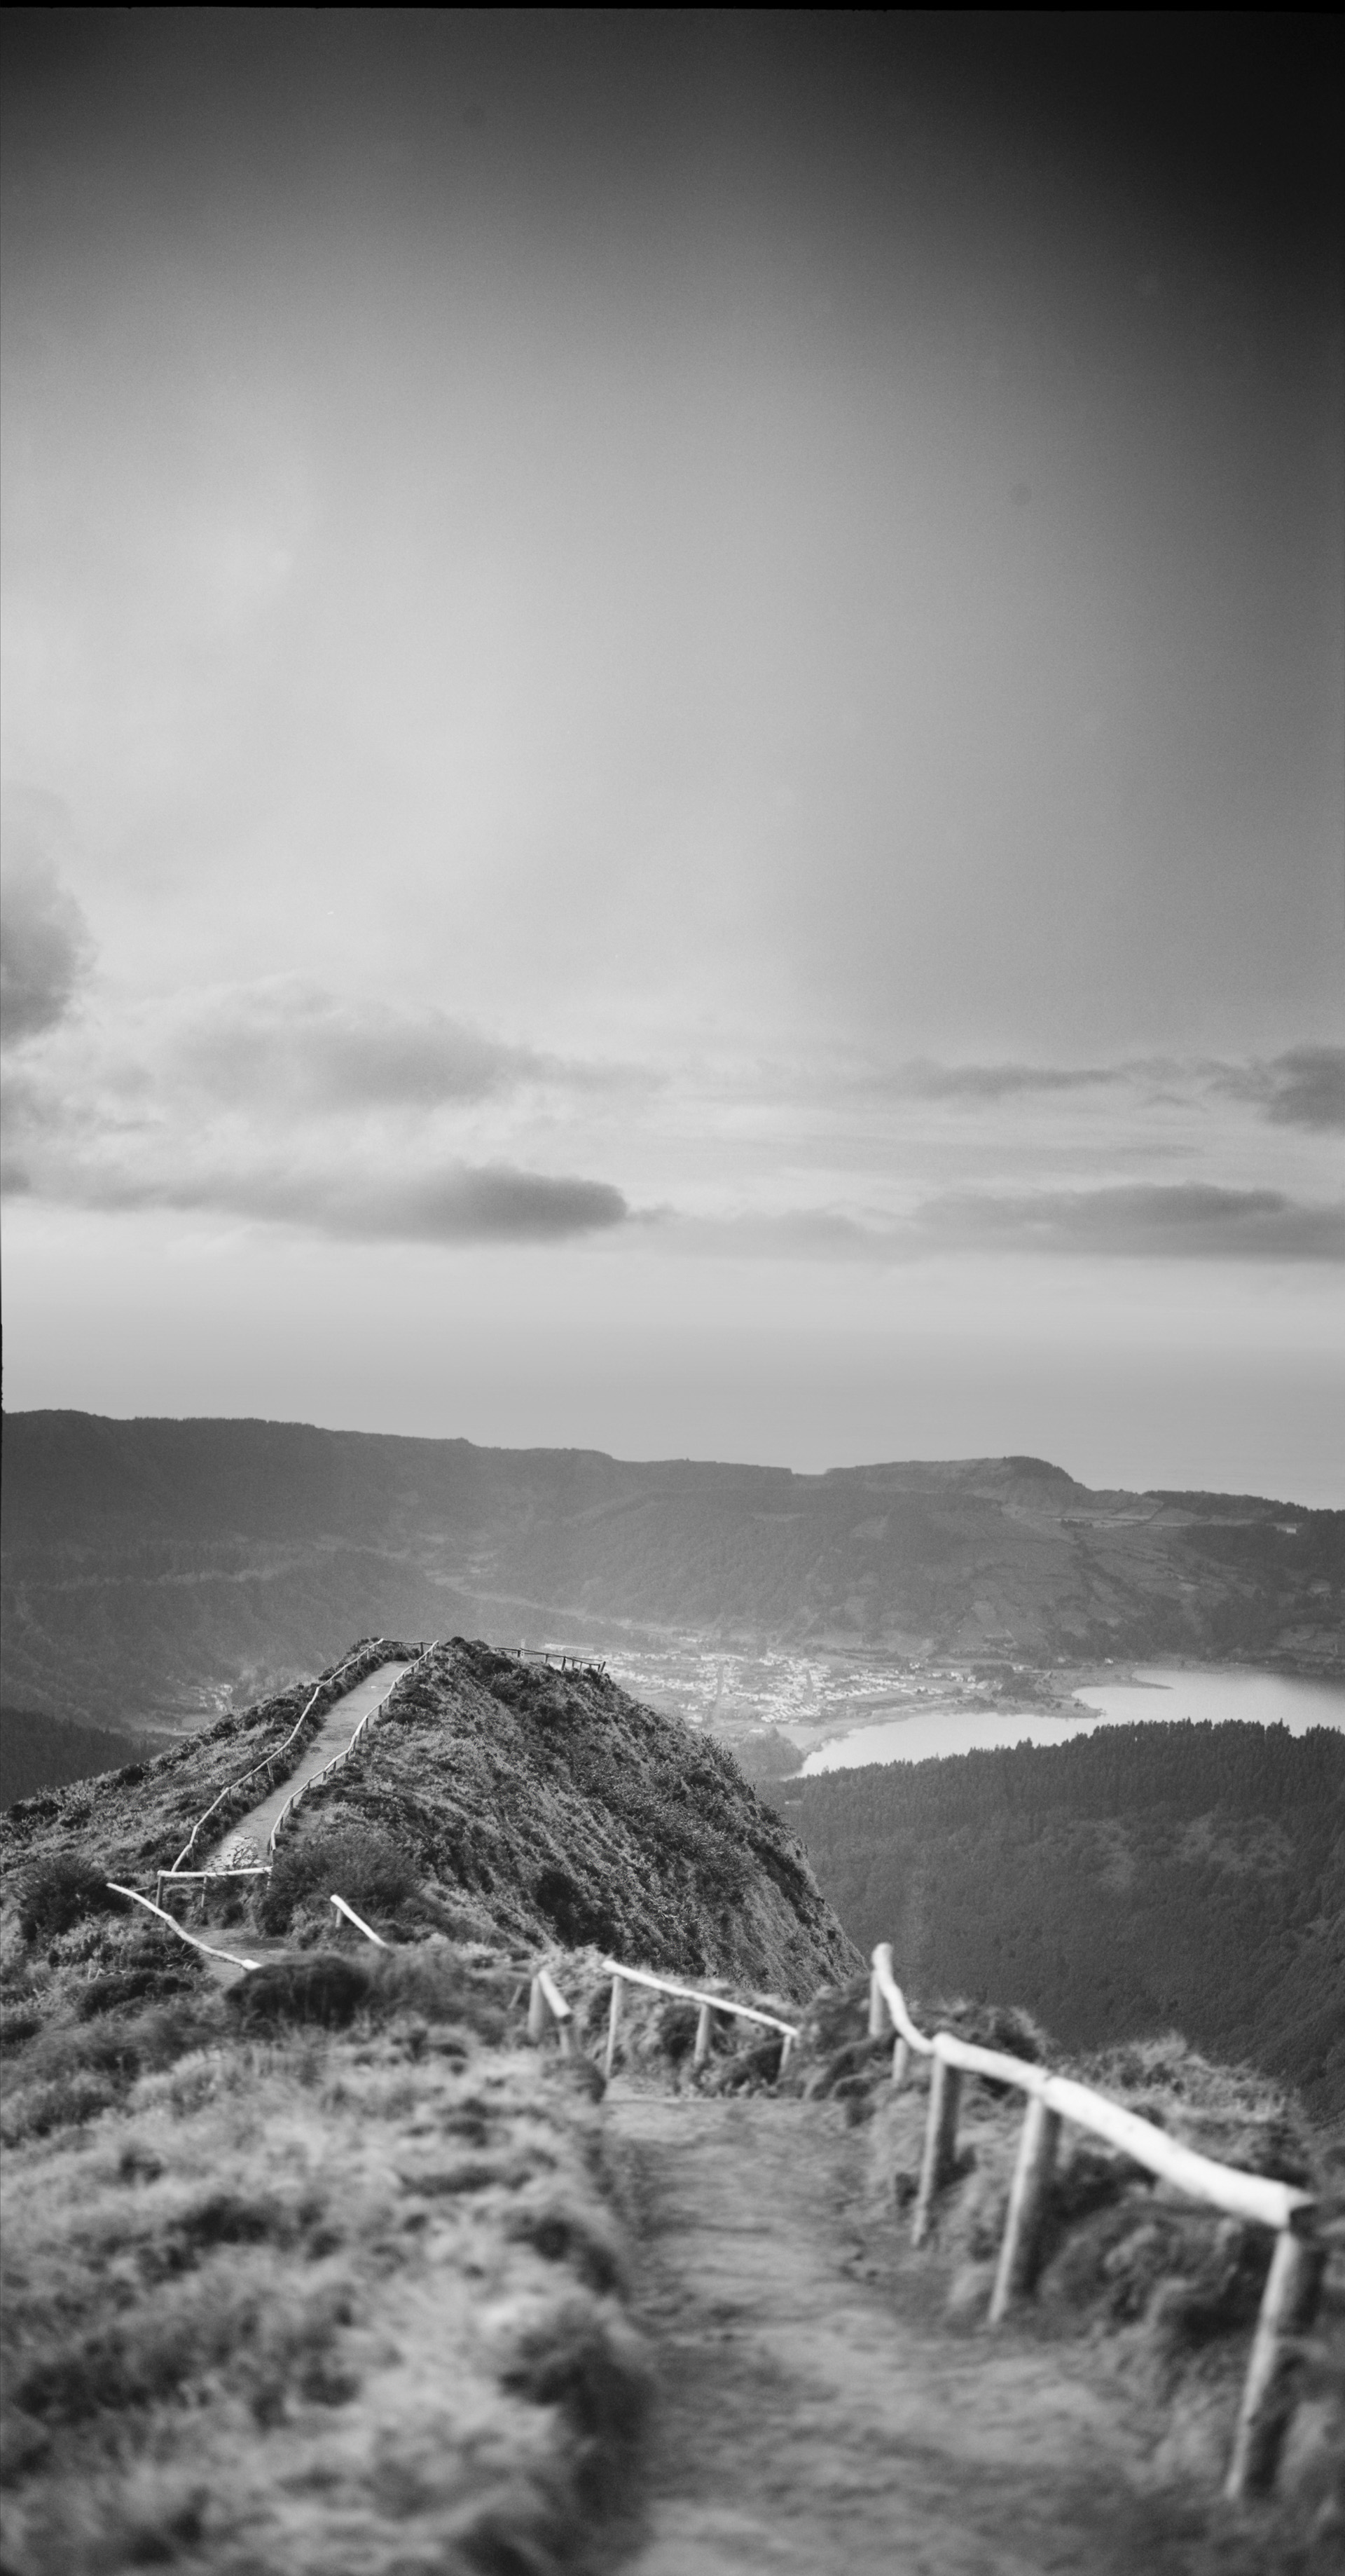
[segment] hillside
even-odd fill
[[[892,1464],[799,1477],[783,1469],[677,1461],[636,1464],[582,1451],[510,1451],[252,1421],[115,1421],[68,1411],[9,1415],[3,1456],[5,1697],[99,1725],[192,1724],[275,1691],[326,1660],[352,1625],[419,1635],[559,1636],[600,1645],[634,1633],[875,1648],[934,1657],[1015,1654],[1036,1663],[1101,1656],[1280,1657],[1307,1669],[1339,1670],[1345,1589],[1345,1516],[1248,1497],[1090,1492],[1058,1468],[1030,1459]]]
[[[726,1752],[633,1700],[607,1678],[521,1665],[484,1645],[453,1641],[406,1677],[355,1759],[302,1808],[259,1909],[262,1931],[302,1942],[330,1928],[329,1887],[408,1929],[503,1942],[589,1944],[671,1972],[726,1974],[797,1996],[853,1965],[855,1953],[821,1897],[793,1832],[749,1787]],[[20,1804],[0,1821],[0,1858],[30,1869],[71,1848],[95,1852],[100,1871],[152,1890],[153,1873],[171,1863],[201,1810],[289,1735],[308,1695],[307,1685],[102,1780],[51,1791]],[[361,1650],[366,1661],[397,1649],[381,1643]]]
[[[969,2085],[931,2245],[914,2250],[907,2221],[926,2123],[926,2062],[898,2080],[889,2037],[871,2036],[868,1984],[780,1815],[761,1805],[722,1750],[591,1673],[564,1674],[458,1639],[409,1664],[350,1764],[301,1811],[263,1890],[213,1889],[209,1937],[263,1958],[251,1974],[189,1948],[105,1886],[108,1869],[144,1884],[206,1801],[235,1784],[214,1822],[247,1820],[268,1745],[294,1776],[327,1720],[414,1650],[370,1636],[327,1676],[108,1777],[26,1800],[0,1823],[0,1978],[6,2363],[0,2413],[0,2555],[17,2576],[122,2576],[149,2564],[220,2576],[281,2565],[308,2576],[600,2576],[673,2567],[929,2568],[932,2576],[1086,2566],[1104,2576],[1324,2576],[1341,2523],[1342,2283],[1336,2258],[1274,2499],[1233,2517],[1217,2500],[1270,2249],[1266,2228],[1216,2221],[1080,2130],[1061,2146],[1035,2301],[988,2337],[983,2318],[1018,2148],[1022,2101],[999,2083]],[[1317,2192],[1335,2245],[1340,2162],[1279,2084],[1207,2064],[1176,2038],[1076,2062],[1072,2070],[1196,2149]],[[628,1989],[605,2101],[605,1944],[790,2013],[797,2040],[715,2013],[702,2061],[696,2001]],[[1055,2045],[1016,2005],[921,2002],[915,2016],[1061,2069]],[[529,1977],[545,1962],[572,2007],[573,2055],[529,2042]],[[333,1885],[367,1913],[385,1947],[332,1922]],[[1280,1765],[1286,1817],[1302,1784]]]
[[[1189,1723],[1106,1727],[1057,1747],[1022,1746],[929,1762],[849,1769],[783,1785],[774,1795],[803,1836],[822,1888],[861,1949],[890,1939],[911,1981],[926,1991],[1014,1999],[1042,2019],[1066,2046],[1085,2049],[1178,2027],[1195,2046],[1293,2081],[1318,2115],[1345,2113],[1345,1737],[1323,1728],[1295,1740],[1283,1728]]]
[[[50,1785],[59,1785],[121,1767],[139,1758],[145,1748],[138,1739],[55,1717],[44,1711],[0,1706],[0,1810]]]

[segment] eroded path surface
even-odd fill
[[[848,2132],[837,2107],[768,2100],[710,2101],[629,2094],[618,2080],[608,2092],[610,2128],[639,2232],[641,2319],[659,2358],[660,2388],[650,2467],[648,2528],[625,2576],[1007,2576],[1187,2576],[1204,2562],[1205,2500],[1184,2504],[1145,2485],[1143,2428],[1118,2390],[1073,2349],[1006,2328],[1001,2338],[948,2328],[937,2305],[946,2283],[908,2249],[894,2221],[864,2222],[865,2132]]]

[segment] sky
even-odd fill
[[[1331,22],[1291,13],[11,10],[4,149],[3,679],[6,1403],[126,1414],[252,1415],[497,1442],[834,1466],[872,1459],[1034,1453],[1097,1485],[1206,1487],[1345,1501],[1339,1136],[1345,1126],[1342,373]]]

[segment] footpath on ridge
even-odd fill
[[[316,1733],[308,1739],[297,1767],[263,1796],[252,1810],[234,1822],[190,1864],[195,1867],[216,1866],[224,1850],[240,1836],[251,1836],[263,1857],[269,1835],[288,1800],[344,1750],[361,1719],[387,1695],[394,1683],[410,1666],[408,1659],[397,1659],[380,1665],[333,1704],[323,1715]]]
[[[622,2576],[1032,2576],[1188,2576],[1205,2565],[1208,2498],[1181,2497],[1144,2474],[1151,2433],[1119,2384],[1072,2346],[1009,2328],[1000,2339],[949,2324],[941,2308],[947,2276],[910,2250],[895,2218],[868,2219],[864,2193],[865,2131],[847,2130],[840,2106],[775,2100],[672,2098],[637,2092],[617,2077],[607,2092],[607,2125],[637,2244],[636,2315],[654,2350],[658,2381],[647,2465],[645,2535]],[[1231,2576],[1254,2564],[1235,2548],[1217,2562]]]
[[[317,1731],[306,1744],[296,1769],[265,1793],[256,1805],[201,1850],[190,1865],[202,1868],[217,1864],[224,1850],[240,1836],[250,1836],[263,1856],[271,1830],[285,1805],[298,1788],[315,1778],[348,1744],[361,1719],[385,1697],[401,1674],[411,1668],[408,1658],[384,1662],[333,1704],[323,1715]],[[257,1961],[286,1954],[291,1946],[286,1938],[271,1938],[252,1929],[210,1926],[206,1935],[214,1952],[229,1952],[241,1970],[247,1960]],[[236,1971],[221,1958],[208,1959],[207,1966],[218,1983],[232,1983]]]

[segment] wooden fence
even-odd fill
[[[692,2064],[701,2065],[709,2055],[714,2014],[719,2013],[766,2026],[783,2034],[780,2068],[782,2072],[798,2034],[798,2027],[764,2011],[606,1958],[601,1966],[613,1979],[604,2065],[605,2075],[611,2076],[620,2021],[624,1985],[628,1983],[659,1991],[672,1997],[697,2003],[700,2008]]]
[[[436,1651],[437,1640],[433,1642],[408,1664],[379,1702],[363,1716],[354,1730],[347,1745],[340,1749],[322,1769],[297,1786],[283,1806],[272,1828],[267,1845],[268,1865],[273,1861],[276,1845],[282,1829],[301,1800],[326,1781],[351,1758],[366,1731],[383,1713],[398,1686]]]
[[[248,1879],[271,1873],[278,1836],[300,1801],[350,1759],[367,1728],[383,1713],[400,1682],[435,1652],[436,1640],[411,1661],[379,1702],[360,1719],[348,1742],[310,1779],[298,1785],[284,1804],[267,1840],[267,1859],[259,1864],[240,1867],[188,1870],[181,1866],[192,1850],[205,1824],[224,1802],[277,1763],[293,1745],[320,1695],[354,1662],[385,1641],[378,1637],[364,1644],[314,1688],[290,1734],[259,1763],[222,1789],[193,1827],[186,1844],[171,1868],[156,1874],[156,1900],[161,1900],[166,1885],[233,1879]]]
[[[1270,2487],[1293,2409],[1304,2344],[1316,2314],[1328,2249],[1314,2231],[1316,2204],[1306,2191],[1207,2158],[1088,2086],[942,2030],[928,2036],[916,2028],[893,1973],[891,1945],[881,1944],[872,1953],[869,2024],[871,2038],[893,2035],[893,2087],[905,2084],[915,2055],[931,2061],[930,2098],[912,2231],[916,2247],[928,2241],[938,2194],[955,2173],[958,2111],[964,2075],[1021,2090],[1027,2102],[989,2309],[992,2325],[1031,2287],[1035,2274],[1060,2128],[1066,2119],[1098,2136],[1170,2186],[1234,2217],[1270,2228],[1276,2236],[1242,2395],[1225,2494],[1234,2502]],[[768,2012],[608,1958],[601,1966],[613,1978],[603,2071],[612,2074],[625,1985],[632,1983],[700,2006],[693,2064],[708,2057],[715,2013],[765,2025],[782,2033],[781,2073],[799,2033],[797,2027]],[[532,1978],[528,2035],[540,2041],[551,2018],[565,2054],[573,2048],[571,2010],[545,1967]]]
[[[369,1644],[377,1645],[385,1641],[376,1637],[359,1648],[316,1684],[288,1736],[250,1769],[225,1785],[193,1825],[186,1842],[170,1870],[158,1872],[159,1883],[180,1875],[195,1877],[233,1874],[220,1872],[184,1872],[182,1865],[189,1858],[205,1825],[221,1806],[249,1782],[270,1769],[294,1745],[319,1697],[366,1652]]]
[[[979,2076],[1019,2090],[1028,2097],[989,2309],[989,2322],[997,2324],[1034,2278],[1059,2134],[1064,2119],[1091,2132],[1182,2193],[1277,2234],[1244,2386],[1225,2492],[1233,2501],[1270,2487],[1292,2412],[1304,2340],[1316,2315],[1328,2248],[1313,2230],[1317,2207],[1309,2194],[1291,2185],[1241,2171],[1201,2155],[1087,2086],[942,2030],[928,2036],[916,2029],[894,1977],[890,1944],[879,1944],[872,1954],[870,2036],[894,2035],[893,2083],[904,2083],[914,2054],[932,2060],[929,2105],[912,2232],[917,2247],[929,2235],[937,2194],[954,2173],[959,2100],[963,2075]]]
[[[517,1648],[507,1647],[500,1650],[522,1665],[542,1665],[555,1670],[580,1673],[595,1678],[601,1678],[607,1671],[607,1658],[594,1655],[590,1651],[547,1646],[531,1648],[521,1643]]]

